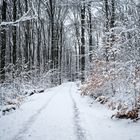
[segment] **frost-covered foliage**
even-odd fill
[[[43,73],[37,71],[39,70],[34,70],[26,71],[26,67],[24,70],[20,71],[20,69],[15,70],[13,66],[13,71],[11,71],[6,73],[7,79],[5,82],[0,84],[0,105],[7,105],[11,104],[13,105],[15,103],[8,103],[11,102],[15,102],[16,99],[27,96],[44,91],[47,88],[53,86],[51,83],[50,78],[52,76],[52,72],[50,71]],[[10,71],[12,68],[12,66],[10,66]],[[8,67],[7,70],[8,71]]]
[[[110,25],[112,13],[108,15],[99,11],[98,10],[98,14],[105,20],[100,23],[103,30],[99,32],[101,32],[99,37],[98,46],[94,50],[93,55],[92,68],[92,72],[87,81],[81,88],[83,94],[87,94],[97,99],[100,96],[104,96],[108,98],[110,102],[113,102],[111,106],[117,106],[119,102],[123,107],[127,106],[127,109],[136,107],[140,108],[140,103],[138,99],[140,95],[140,40],[139,42],[140,34],[140,27],[139,23],[140,17],[140,7],[133,1],[122,2],[123,7],[121,7],[119,1],[115,3],[118,7],[115,7],[115,19],[113,27],[109,25],[107,26],[107,19]],[[108,0],[109,5],[112,1]],[[101,21],[98,19],[97,23]],[[102,9],[105,10],[107,9]]]

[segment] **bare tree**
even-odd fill
[[[81,70],[81,81],[84,82],[85,78],[85,12],[86,6],[85,8],[85,3],[84,2],[86,1],[83,0],[83,3],[81,5],[81,41],[80,56]]]
[[[6,30],[4,24],[1,28],[1,34],[0,32],[1,36],[1,59],[0,72],[1,82],[4,82],[5,78],[5,63],[6,65],[5,61],[6,47]],[[6,16],[7,4],[8,3],[4,0],[2,2],[2,7],[1,11],[2,15],[1,13],[2,17],[2,22],[5,22],[6,20]]]

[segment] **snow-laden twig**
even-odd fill
[[[16,26],[21,22],[23,22],[28,21],[33,19],[37,19],[37,16],[35,15],[31,15],[33,14],[29,15],[30,13],[31,11],[32,13],[32,9],[29,9],[22,17],[15,21],[3,22],[1,22],[0,26],[10,26],[8,25],[12,26]]]

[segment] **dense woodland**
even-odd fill
[[[1,99],[6,96],[22,94],[28,89],[43,88],[60,84],[66,81],[74,81],[79,80],[84,84],[81,88],[83,95],[88,94],[95,98],[100,95],[104,95],[120,102],[124,102],[128,105],[133,106],[138,106],[140,91],[140,4],[139,0],[0,0],[0,83],[0,92]]]

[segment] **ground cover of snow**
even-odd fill
[[[80,96],[78,89],[75,83],[69,82],[70,83],[65,83],[59,86],[54,88],[48,89],[43,93],[34,95],[28,98],[24,104],[18,109],[0,118],[0,140],[113,140],[140,140],[140,122],[135,123],[130,120],[125,120],[111,119],[112,111],[109,110],[102,105],[92,101],[89,97],[84,97]]]

